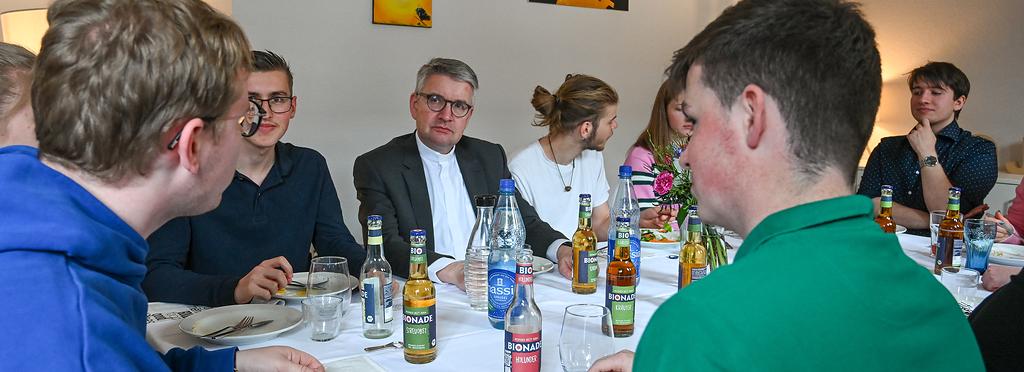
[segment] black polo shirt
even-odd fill
[[[314,150],[280,142],[276,146],[275,162],[261,185],[257,185],[238,171],[222,196],[221,204],[214,210],[199,216],[177,218],[167,223],[148,238],[150,250],[146,261],[148,272],[142,286],[150,301],[157,301],[217,306],[234,304],[234,289],[241,278],[262,261],[278,256],[285,256],[296,272],[308,271],[311,243],[319,256],[343,256],[348,258],[351,272],[356,276],[365,258],[365,250],[353,237],[344,223],[339,199],[324,157]]]

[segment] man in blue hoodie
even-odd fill
[[[246,99],[245,83],[251,63],[248,41],[239,26],[198,0],[57,0],[48,11],[49,24],[35,68],[31,92],[39,147],[11,146],[0,149],[0,263],[0,282],[6,286],[4,306],[0,307],[0,371],[47,370],[148,370],[323,370],[322,365],[309,354],[287,347],[208,351],[197,348],[158,354],[145,341],[146,298],[141,289],[147,246],[144,238],[173,217],[198,214],[214,208],[233,174],[242,131],[254,132],[260,126],[255,106]]]

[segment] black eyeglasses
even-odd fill
[[[241,135],[244,137],[251,137],[257,132],[264,116],[266,115],[266,111],[258,104],[250,98],[249,103],[249,109],[237,120],[242,130]],[[173,150],[180,140],[184,128],[181,128],[167,146],[167,150]],[[209,123],[215,121],[217,118],[207,117],[201,118],[202,121]]]
[[[267,99],[261,99],[254,97],[250,97],[251,101],[255,102],[258,106],[262,107],[264,102],[268,103],[269,108],[273,113],[282,114],[289,112],[292,108],[292,103],[294,100],[295,96],[273,97]]]
[[[463,101],[451,101],[440,95],[422,93],[416,92],[417,95],[425,98],[427,106],[432,112],[441,112],[446,105],[450,105],[453,116],[460,118],[465,117],[472,110],[473,106]]]

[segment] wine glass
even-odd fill
[[[342,308],[346,310],[351,301],[351,290],[354,284],[350,279],[347,258],[336,256],[323,256],[312,259],[309,273],[306,284],[306,289],[307,297],[310,298],[327,295],[340,297],[344,302]]]
[[[587,371],[591,365],[599,359],[614,353],[614,340],[612,336],[612,324],[610,310],[604,306],[588,304],[577,304],[566,307],[563,319],[559,344],[559,354],[563,370],[567,372],[574,372]]]

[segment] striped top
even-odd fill
[[[650,171],[653,160],[653,154],[650,150],[637,146],[632,146],[628,152],[624,164],[631,166],[633,171],[631,179],[636,196],[641,210],[647,209],[653,207],[660,205],[654,193],[653,184],[656,175]]]

